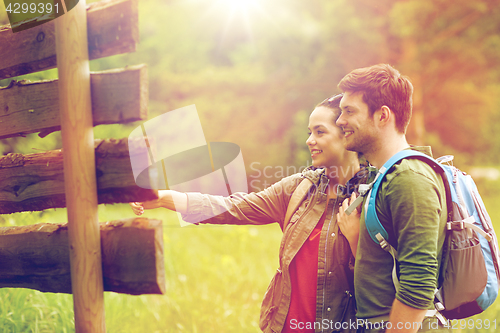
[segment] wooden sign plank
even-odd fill
[[[12,153],[0,158],[0,214],[4,214],[25,211],[37,211],[50,208],[60,208],[66,206],[63,167],[63,157],[61,149],[47,152],[23,155]],[[157,190],[139,188],[135,183],[131,165],[127,138],[119,140],[113,139],[95,140],[95,159],[98,195],[98,203],[126,203],[136,201],[152,200],[157,198]],[[137,150],[134,154],[140,158],[147,158],[147,151]]]
[[[105,0],[90,4],[87,8],[87,20],[89,59],[91,60],[118,54],[134,52],[139,39],[138,16],[138,0]],[[0,80],[3,79],[50,69],[56,67],[55,32],[54,20],[41,25],[15,33],[11,32],[10,25],[0,26]]]
[[[104,290],[135,295],[144,294],[163,294],[165,290],[165,274],[164,265],[162,221],[144,218],[132,218],[128,219],[100,223],[100,233]],[[28,226],[8,227],[0,228],[0,287],[29,288],[45,292],[71,293],[71,286],[68,239],[67,224],[59,224],[43,223]]]
[[[41,138],[54,131],[60,130],[60,125],[58,80],[31,82],[22,81],[18,82],[12,81],[8,87],[0,88],[0,135],[0,139],[38,132]],[[124,123],[147,119],[148,113],[148,81],[146,64],[123,68],[91,73],[91,89],[93,125]]]

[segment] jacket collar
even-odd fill
[[[410,147],[403,149],[406,150],[414,150],[425,154],[431,157],[433,157],[432,152],[432,150],[430,146],[420,146],[410,145]],[[369,169],[377,170],[376,168],[370,165],[368,161],[367,160],[367,165]]]
[[[431,147],[429,146],[418,146],[410,145],[410,147],[405,149],[409,149],[413,150],[418,151],[425,154],[431,156],[429,157],[433,157]]]
[[[328,183],[328,179],[325,173],[325,169],[323,168],[317,168],[313,166],[309,166],[309,167],[305,169],[302,173],[303,177],[308,179],[314,184],[318,184],[320,181]]]
[[[349,198],[353,191],[357,192],[359,185],[366,183],[369,177],[376,173],[376,169],[372,168],[373,170],[364,166],[366,165],[360,165],[361,169],[344,185],[339,184],[337,188],[337,196],[344,198],[348,196]],[[325,197],[326,188],[329,182],[329,180],[325,172],[325,168],[317,168],[313,166],[310,166],[303,171],[302,174],[303,177],[308,179],[314,184],[320,188],[320,193]]]

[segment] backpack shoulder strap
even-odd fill
[[[443,173],[442,168],[432,157],[417,151],[411,150],[402,150],[394,155],[380,168],[375,181],[370,191],[367,196],[365,203],[365,224],[368,232],[371,238],[375,243],[380,244],[380,240],[376,237],[379,233],[383,239],[388,240],[389,235],[378,219],[375,206],[375,202],[378,192],[381,183],[387,173],[393,165],[403,159],[410,157],[414,157],[422,160],[430,165],[437,172],[441,174]]]
[[[391,167],[396,163],[403,159],[411,157],[420,159],[427,163],[438,173],[442,175],[444,172],[442,168],[434,159],[427,155],[417,151],[411,150],[403,150],[394,155],[381,167],[367,196],[365,204],[365,223],[367,231],[374,242],[378,244],[393,257],[392,279],[396,290],[400,289],[396,271],[397,251],[393,246],[388,243],[389,235],[381,223],[377,216],[375,202],[381,182]]]
[[[284,221],[282,230],[284,231],[289,223],[291,218],[294,213],[298,208],[310,189],[313,184],[310,179],[304,178],[297,187],[293,193],[288,205]]]

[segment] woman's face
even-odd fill
[[[319,106],[313,110],[310,116],[308,128],[310,134],[306,142],[311,153],[312,165],[319,168],[328,168],[330,172],[339,167],[347,156],[347,152],[344,147],[344,143],[345,139],[342,130],[335,124],[336,116],[341,110],[333,109],[323,106]]]

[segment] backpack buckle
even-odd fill
[[[371,184],[359,184],[358,191],[362,197],[363,196],[372,188],[373,183],[369,183]]]
[[[465,227],[464,221],[454,221],[450,222],[447,222],[447,230],[451,231],[452,230],[463,230]]]
[[[376,237],[379,242],[379,244],[383,250],[388,251],[390,250],[389,244],[385,239],[379,232],[376,236]]]
[[[437,311],[441,311],[445,310],[445,308],[443,304],[439,302],[437,302],[436,304],[435,302],[435,307]]]

